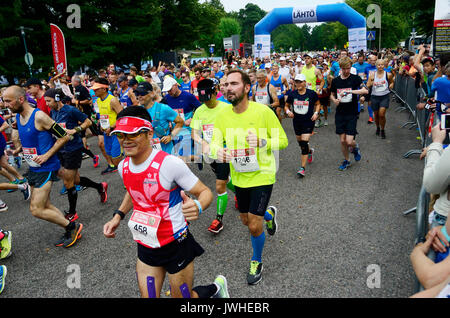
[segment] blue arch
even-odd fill
[[[257,36],[270,36],[270,34],[278,25],[286,24],[316,22],[326,22],[337,21],[346,26],[349,30],[349,41],[356,45],[360,42],[358,47],[365,46],[366,44],[365,39],[366,35],[365,31],[366,25],[366,18],[360,14],[355,10],[345,3],[337,3],[326,5],[308,6],[296,8],[292,7],[284,8],[277,8],[268,13],[264,18],[255,25],[255,43],[257,45],[256,40],[261,38]],[[294,9],[300,20],[294,21]]]

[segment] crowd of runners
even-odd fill
[[[173,297],[229,297],[226,278],[219,274],[211,285],[193,287],[194,268],[193,260],[204,252],[189,229],[189,223],[199,218],[206,208],[215,209],[216,215],[207,230],[216,235],[223,229],[229,194],[251,239],[247,277],[247,284],[256,285],[263,277],[263,251],[267,234],[273,236],[277,231],[277,207],[269,204],[279,165],[277,154],[289,145],[282,123],[292,122],[299,148],[297,176],[307,178],[307,165],[314,159],[314,130],[328,126],[330,114],[335,113],[335,133],[342,152],[342,162],[336,163],[336,170],[345,171],[354,162],[361,162],[364,145],[358,138],[357,124],[362,112],[368,110],[368,119],[358,129],[373,129],[374,138],[388,139],[389,123],[387,117],[395,76],[419,76],[430,97],[433,93],[431,78],[442,76],[442,61],[436,61],[422,48],[418,59],[398,50],[351,53],[345,51],[275,54],[262,58],[230,56],[221,62],[206,59],[192,62],[184,58],[178,66],[161,63],[142,72],[133,66],[130,70],[120,70],[112,63],[93,76],[85,74],[67,76],[66,72],[44,79],[31,78],[24,82],[1,89],[1,107],[3,114],[0,118],[0,136],[1,174],[10,181],[0,184],[0,190],[22,191],[32,216],[60,226],[63,234],[54,241],[55,246],[69,248],[82,238],[83,223],[77,212],[78,192],[90,187],[98,192],[100,205],[108,201],[108,183],[93,181],[99,176],[84,176],[81,167],[84,158],[91,158],[94,167],[98,167],[100,155],[108,162],[99,175],[118,172],[126,189],[122,202],[102,231],[105,237],[114,239],[117,228],[129,213],[128,226],[137,244],[137,281],[142,297],[159,297],[167,273]],[[68,210],[52,205],[49,195],[53,184],[58,178],[63,180],[62,194],[67,194]],[[8,224],[1,224],[4,229],[0,231],[0,259],[10,256],[12,232],[6,230]],[[195,163],[200,170],[209,165],[216,178],[215,184],[204,184],[188,167]],[[101,154],[96,154],[89,149],[86,136],[97,140]],[[6,266],[2,267],[0,293],[5,286]],[[28,164],[28,172],[22,176],[16,168]],[[0,202],[0,212],[9,209],[4,202]]]

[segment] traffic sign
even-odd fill
[[[376,31],[367,31],[367,39],[368,41],[372,41],[375,40]]]
[[[25,57],[25,63],[29,66],[31,66],[33,63],[33,57],[31,53],[26,53],[24,59]]]

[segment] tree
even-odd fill
[[[242,30],[240,37],[241,38],[241,42],[252,43],[254,42],[254,27],[267,13],[258,6],[249,2],[245,7],[245,8],[240,10],[238,14],[238,20],[241,24]]]

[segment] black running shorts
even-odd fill
[[[214,162],[210,164],[210,166],[215,175],[217,180],[229,181],[228,180],[228,179],[230,172],[230,164],[228,163],[222,163],[215,161]]]
[[[71,170],[76,170],[81,168],[82,160],[82,149],[79,149],[74,151],[68,152],[58,152],[58,157],[62,166],[66,169]]]
[[[57,181],[60,179],[57,177],[58,171],[51,171],[35,172],[31,170],[29,170],[24,176],[27,178],[29,185],[36,188],[40,188],[44,186],[47,182],[52,181]]]
[[[335,117],[336,133],[337,134],[339,135],[344,134],[354,136],[358,135],[357,134],[357,129],[356,131],[357,123],[357,115],[344,115],[336,113]]]
[[[264,216],[267,209],[273,187],[273,183],[272,185],[266,185],[248,188],[243,188],[236,186],[235,187],[239,211],[241,213],[250,213],[255,215]]]
[[[175,274],[184,269],[188,265],[197,257],[204,253],[204,249],[196,241],[190,232],[187,230],[187,234],[170,243],[159,248],[149,248],[137,243],[137,249],[138,259],[147,265],[155,267],[162,267],[170,274]]]

